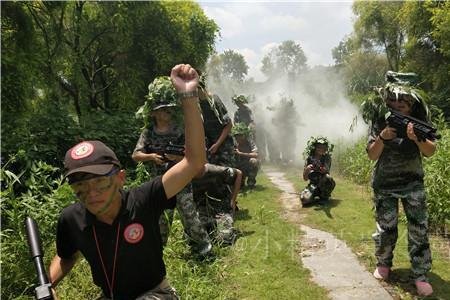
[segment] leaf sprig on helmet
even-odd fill
[[[236,95],[232,97],[232,101],[237,105],[237,103],[239,103],[248,104],[249,100],[249,97],[242,94],[238,95]]]
[[[326,145],[327,146],[327,150],[326,154],[332,155],[331,154],[334,148],[334,144],[330,143],[328,139],[325,137],[321,136],[315,137],[311,136],[307,143],[307,145],[304,151],[303,152],[303,158],[306,159],[310,156],[313,156],[316,146],[320,144],[322,145]]]
[[[149,84],[148,89],[149,91],[146,97],[146,102],[140,107],[136,113],[136,118],[144,120],[144,129],[151,123],[150,112],[162,107],[179,107],[179,98],[175,89],[169,77],[167,76],[161,76],[156,78]]]
[[[242,135],[246,137],[249,137],[251,133],[251,130],[249,126],[248,126],[244,123],[235,123],[232,128],[231,132],[233,136],[240,135]]]

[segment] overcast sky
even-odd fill
[[[282,2],[226,1],[211,1],[205,2],[199,2],[208,17],[212,18],[220,28],[221,36],[216,43],[216,50],[220,53],[228,49],[233,49],[243,55],[250,69],[248,76],[260,81],[265,79],[260,70],[262,57],[273,47],[286,40],[293,40],[301,45],[307,57],[309,66],[333,64],[331,52],[347,34],[352,32],[352,1],[342,2],[333,1],[323,2],[302,2],[298,1]]]

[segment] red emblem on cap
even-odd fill
[[[84,158],[90,155],[91,155],[94,150],[94,146],[91,143],[87,142],[82,142],[74,147],[71,152],[71,157],[76,160]]]
[[[127,226],[124,232],[124,237],[127,242],[133,244],[137,243],[143,238],[144,234],[144,229],[142,225],[138,223],[134,223]]]

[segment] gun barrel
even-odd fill
[[[39,285],[44,285],[49,283],[48,277],[44,267],[43,258],[44,254],[42,249],[40,236],[38,228],[36,223],[34,219],[27,217],[25,220],[25,226],[27,238],[32,260],[33,260],[36,272],[38,279]]]
[[[27,236],[28,243],[30,251],[31,256],[33,259],[38,256],[43,256],[43,251],[42,251],[40,235],[38,229],[37,225],[34,219],[27,217],[25,221],[25,225]]]

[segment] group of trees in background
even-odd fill
[[[383,84],[385,71],[389,70],[418,73],[421,79],[421,86],[431,97],[432,103],[443,111],[447,119],[450,119],[450,1],[404,1],[396,2],[358,1],[353,4],[353,11],[355,15],[354,32],[343,40],[332,52],[337,67],[341,69],[345,76],[349,93],[356,99],[362,99],[372,88]]]
[[[6,299],[30,299],[34,277],[23,232],[23,220],[26,215],[34,216],[40,225],[46,249],[54,249],[52,244],[57,214],[61,208],[74,200],[71,190],[61,179],[61,165],[66,149],[82,139],[100,139],[114,149],[125,168],[133,172],[135,167],[130,157],[143,124],[134,118],[134,113],[145,100],[148,84],[158,75],[168,75],[172,66],[178,63],[188,63],[204,71],[208,60],[208,79],[221,82],[226,97],[245,91],[245,87],[254,86],[255,82],[247,77],[249,68],[242,54],[232,49],[219,54],[214,52],[214,44],[220,30],[213,20],[207,18],[198,3],[161,1],[144,2],[44,1],[6,1],[1,4],[1,103],[1,143],[2,279],[2,297]],[[422,86],[431,97],[432,103],[443,111],[448,120],[450,116],[450,1],[427,1],[417,2],[355,2],[353,6],[355,16],[354,31],[332,50],[336,65],[309,69],[306,56],[300,44],[292,40],[283,41],[269,52],[262,60],[262,72],[270,79],[286,73],[292,80],[304,75],[313,79],[326,73],[341,73],[349,95],[357,103],[364,100],[374,87],[384,84],[384,75],[387,70],[415,72],[422,77]],[[450,198],[448,163],[450,150],[450,133],[446,129],[438,152],[432,159],[425,161],[431,220],[433,224],[449,226]],[[371,169],[362,142],[343,164],[347,167],[346,175],[367,184]],[[314,91],[318,100],[324,91]],[[145,173],[138,168],[135,178]],[[78,286],[74,286],[73,292],[76,296]]]
[[[105,139],[130,135],[141,125],[129,120],[124,120],[123,112],[129,113],[127,119],[133,118],[132,112],[143,103],[148,84],[158,75],[169,75],[171,67],[178,63],[188,63],[201,69],[214,49],[214,43],[218,33],[218,27],[213,20],[208,19],[198,4],[193,2],[95,2],[79,1],[61,2],[34,1],[30,2],[2,2],[2,30],[1,39],[2,45],[1,76],[2,110],[2,159],[12,154],[18,149],[39,149],[41,157],[54,163],[62,158],[61,151],[77,140],[94,132],[94,136]],[[103,123],[104,119],[116,117],[116,122]],[[127,147],[132,148],[133,144],[127,143]],[[110,130],[117,131],[111,136]],[[125,156],[125,152],[118,155]]]

